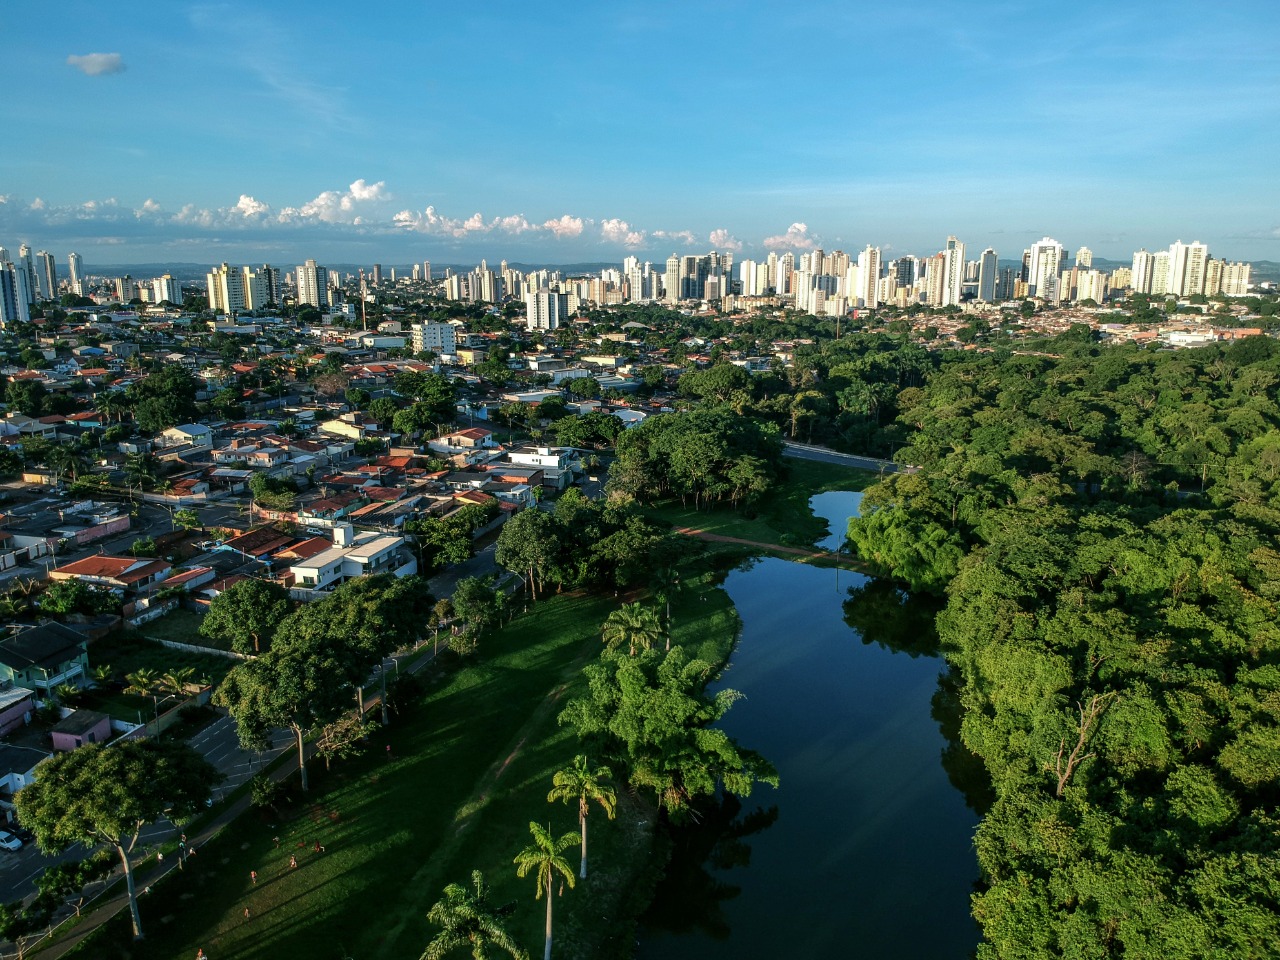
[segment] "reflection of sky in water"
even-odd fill
[[[721,942],[696,933],[680,937],[647,931],[639,950],[640,960],[801,957],[967,958],[978,938],[968,914],[969,896],[977,870],[970,842],[976,820],[941,768],[940,755],[945,743],[929,710],[942,664],[938,658],[906,656],[863,644],[843,621],[841,605],[846,589],[864,578],[845,571],[837,592],[833,570],[765,558],[748,569],[731,572],[725,585],[743,620],[742,639],[722,683],[746,694],[725,717],[724,727],[744,745],[758,750],[777,766],[783,783],[777,791],[761,786],[744,807],[779,805],[778,823],[744,840],[751,848],[750,867],[711,873],[743,891],[723,907],[732,934]]]
[[[858,514],[863,494],[859,492],[834,491],[815,495],[810,501],[810,507],[815,516],[822,518],[827,522],[829,535],[817,542],[817,547],[833,550],[842,545],[846,539],[848,519]]]

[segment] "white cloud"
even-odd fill
[[[541,226],[560,239],[577,237],[582,234],[584,227],[584,222],[582,218],[577,218],[566,214],[557,219],[546,220]]]
[[[509,234],[519,234],[538,229],[521,214],[495,218],[492,226],[497,229]]]
[[[269,213],[270,209],[269,205],[256,199],[250,195],[242,194],[237,203],[231,210],[237,212],[246,218],[260,216]]]
[[[154,199],[149,198],[144,201],[141,207],[134,211],[134,216],[140,219],[146,216],[154,217],[161,215],[161,207]]]
[[[278,220],[283,223],[299,220],[313,220],[329,223],[353,223],[363,217],[355,212],[357,204],[374,202],[388,199],[390,195],[386,190],[384,180],[370,185],[362,178],[352,183],[346,191],[327,190],[300,207],[285,207],[279,213]]]
[[[96,76],[121,73],[125,71],[126,67],[119,53],[91,53],[84,55],[69,55],[65,63],[89,76]]]
[[[722,228],[713,230],[709,236],[709,240],[713,248],[736,252],[741,251],[744,246],[742,242],[731,235],[728,230]]]
[[[817,246],[817,240],[809,235],[807,225],[801,222],[791,223],[785,234],[766,237],[763,242],[764,246],[769,249],[792,249],[811,250]]]
[[[36,197],[30,205],[30,209],[35,211],[44,210],[46,206],[45,202],[42,198]]]
[[[669,239],[681,242],[687,246],[692,246],[696,245],[698,241],[696,236],[693,232],[688,230],[676,231],[669,231],[660,230],[652,232],[655,238]]]
[[[607,242],[621,243],[629,247],[640,247],[645,243],[646,235],[644,231],[633,230],[630,224],[618,218],[612,218],[602,221],[601,228],[601,238]]]

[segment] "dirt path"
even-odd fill
[[[815,551],[808,549],[790,547],[711,533],[703,530],[686,527],[675,527],[674,532],[711,542],[726,543],[749,546],[764,550],[784,553],[814,559],[824,559],[832,556],[832,551]]]

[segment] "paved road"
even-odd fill
[[[920,468],[898,464],[892,461],[843,453],[817,446],[787,442],[783,444],[785,455],[797,458],[843,465],[879,473],[915,472]]]

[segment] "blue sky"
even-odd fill
[[[1043,234],[1110,258],[1194,238],[1228,259],[1280,259],[1280,5],[1273,1],[1043,4],[986,2],[842,3],[452,4],[81,2],[17,4],[6,12],[0,107],[0,245],[77,252],[101,263],[330,260],[336,262],[604,261],[721,249],[759,257],[769,250],[881,246],[889,255],[936,252],[953,232],[975,253],[988,244],[1010,259]]]

